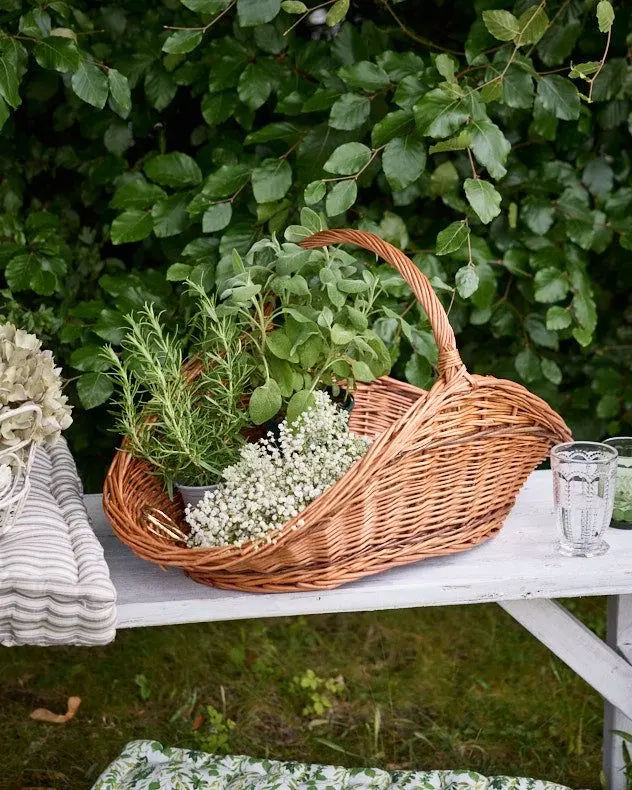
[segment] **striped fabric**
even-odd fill
[[[74,461],[64,440],[60,439],[54,446],[45,449],[38,448],[31,473],[31,490],[20,518],[7,535],[0,537],[0,643],[5,646],[70,644],[79,645],[101,645],[112,641],[115,635],[116,595],[103,554],[103,550],[90,525],[83,500],[82,489]]]

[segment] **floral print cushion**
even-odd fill
[[[112,763],[98,779],[92,790],[350,790],[354,788],[373,790],[566,790],[562,785],[533,779],[501,777],[487,778],[477,773],[444,771],[416,772],[407,771],[390,773],[376,768],[351,769],[341,767],[255,759],[243,756],[223,756],[163,746],[156,741],[133,741],[126,746],[119,758]]]

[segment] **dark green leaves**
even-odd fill
[[[614,179],[614,174],[610,165],[602,157],[596,157],[587,164],[582,175],[582,180],[591,193],[600,196],[606,196],[612,191]]]
[[[64,73],[76,70],[79,66],[81,62],[81,56],[73,39],[57,36],[49,36],[38,41],[35,45],[33,51],[36,60],[41,67]]]
[[[196,48],[202,40],[202,31],[198,30],[180,30],[174,32],[167,38],[162,47],[162,50],[170,54],[185,54],[190,52]]]
[[[186,154],[177,152],[155,156],[146,162],[144,168],[146,175],[153,181],[164,186],[175,187],[183,187],[198,184],[203,179],[200,169],[194,160]]]
[[[263,161],[261,165],[254,170],[251,178],[254,196],[258,203],[266,203],[282,199],[290,188],[292,181],[292,174],[291,167],[285,159],[268,159]]]
[[[139,241],[147,237],[151,232],[153,228],[153,220],[151,214],[141,210],[136,209],[132,209],[124,212],[115,218],[111,225],[110,235],[113,243],[117,245],[130,242]]]
[[[304,200],[307,205],[312,205],[319,202],[325,196],[326,190],[326,184],[322,181],[314,181],[307,185],[304,191]]]
[[[370,100],[364,96],[349,93],[344,95],[334,103],[331,109],[329,120],[329,124],[332,128],[342,130],[353,130],[360,126],[368,119],[370,112]]]
[[[412,135],[404,138],[398,137],[390,141],[386,146],[382,154],[382,168],[392,190],[402,190],[417,180],[425,167],[426,155],[424,145]]]
[[[500,214],[500,210],[501,196],[490,182],[480,179],[473,179],[469,178],[464,181],[464,188],[468,201],[480,219],[484,224],[488,224],[492,219]]]
[[[231,92],[227,91],[222,93],[212,94],[207,94],[202,101],[201,108],[202,114],[206,123],[212,126],[219,124],[231,117],[233,114],[237,105],[237,97]]]
[[[335,150],[324,165],[324,169],[331,173],[343,175],[347,175],[354,174],[361,170],[367,164],[371,158],[371,150],[366,146],[360,143],[354,142],[350,142],[342,145]]]
[[[609,0],[600,0],[597,6],[597,17],[599,29],[602,33],[606,33],[610,31],[615,17],[613,6]]]
[[[329,27],[333,27],[342,21],[345,17],[349,9],[350,0],[336,0],[327,13],[326,19],[326,23]]]
[[[214,15],[223,10],[227,7],[229,0],[180,0],[184,6],[193,11],[201,14]]]
[[[483,11],[482,16],[485,26],[491,35],[502,41],[513,41],[518,47],[530,44],[536,44],[542,37],[548,28],[548,19],[541,4],[536,3],[528,9],[518,18],[509,12],[504,10]]]
[[[558,75],[548,75],[539,79],[538,83],[537,94],[542,106],[556,117],[563,120],[575,120],[579,117],[580,103],[578,91],[570,81]]]
[[[476,270],[473,266],[468,265],[460,268],[456,273],[455,282],[457,291],[462,298],[466,299],[472,296],[477,290],[479,286],[479,277]]]
[[[572,322],[572,318],[569,310],[558,306],[553,306],[547,311],[546,318],[546,326],[549,331],[559,331],[568,328]]]
[[[472,94],[467,101],[443,88],[437,88],[427,93],[413,108],[415,120],[419,133],[425,136],[443,138],[454,134],[471,116],[472,110],[476,105],[476,100]]]
[[[540,377],[541,371],[540,361],[538,355],[530,348],[520,351],[515,360],[515,367],[520,376],[527,384],[535,381]]]
[[[281,8],[288,13],[293,14],[301,14],[306,13],[309,9],[302,0],[284,0],[281,3]]]
[[[232,206],[230,202],[224,202],[215,204],[209,207],[205,212],[202,219],[202,229],[204,233],[213,233],[226,227],[230,222],[232,215]]]
[[[518,22],[519,33],[514,43],[519,46],[536,44],[542,37],[546,31],[549,23],[547,16],[543,8],[543,4],[534,4],[529,8],[519,17]]]
[[[280,0],[237,0],[237,11],[239,22],[243,27],[251,27],[263,24],[269,22],[276,17],[280,10]]]
[[[250,109],[255,110],[262,106],[271,94],[273,86],[269,73],[260,63],[255,62],[247,65],[239,78],[238,87],[238,93],[239,97]]]
[[[177,86],[171,76],[163,67],[157,65],[150,68],[145,77],[144,84],[145,91],[147,98],[152,106],[159,111],[166,109],[174,98],[177,90]]]
[[[239,190],[250,177],[250,168],[243,164],[228,164],[220,167],[206,179],[203,189],[204,194],[213,199],[218,199],[230,197]]]
[[[352,89],[362,89],[369,92],[379,91],[387,88],[390,83],[389,75],[380,67],[375,64],[368,61],[361,61],[352,65],[343,67],[338,73],[342,80]]]
[[[147,182],[141,178],[124,184],[118,187],[110,204],[113,208],[120,209],[144,209],[149,208],[158,200],[166,196],[164,191],[161,187]]]
[[[110,94],[109,101],[112,110],[124,119],[128,117],[131,109],[131,95],[129,85],[127,78],[115,69],[111,68],[108,71],[108,81]]]
[[[437,255],[446,255],[458,251],[466,244],[469,234],[469,229],[466,223],[462,222],[454,222],[438,234],[436,249]]]
[[[326,212],[328,216],[337,216],[350,208],[355,203],[357,196],[357,186],[355,180],[351,179],[347,179],[334,184],[327,195],[326,204]]]
[[[270,248],[248,257],[251,244],[274,233],[282,241],[282,274],[274,278],[274,298],[292,300],[291,330],[270,340],[265,358],[284,401],[304,402],[312,384],[295,371],[323,362],[330,346],[349,358],[338,360],[336,374],[359,380],[376,373],[374,356],[352,334],[369,332],[385,303],[392,312],[377,321],[397,373],[424,387],[432,382],[434,360],[429,357],[425,320],[415,305],[400,319],[412,299],[408,286],[385,266],[349,248],[320,278],[318,252],[290,248],[333,216],[332,225],[364,228],[405,250],[425,250],[414,257],[441,297],[473,369],[530,381],[586,435],[606,428],[594,417],[600,397],[613,392],[617,400],[598,407],[603,419],[629,419],[628,358],[608,348],[632,343],[625,298],[632,241],[632,183],[625,143],[630,131],[630,64],[609,3],[480,0],[460,16],[439,3],[433,43],[465,51],[460,56],[413,44],[387,16],[342,24],[347,1],[328,2],[314,28],[313,3],[267,0],[169,0],[146,9],[137,4],[84,4],[82,14],[56,0],[47,4],[6,0],[0,37],[0,119],[4,154],[0,194],[0,270],[4,283],[2,314],[41,328],[64,363],[86,374],[98,373],[93,352],[100,340],[121,341],[121,314],[150,300],[176,325],[186,313],[182,282],[189,277],[210,290],[239,273],[235,299],[248,306],[249,289],[261,287],[278,252]],[[380,297],[374,310],[365,304],[373,289],[348,262],[357,256],[367,274],[378,272]],[[621,382],[600,390],[592,385],[605,365],[620,372]],[[587,94],[599,69],[590,103],[581,104],[577,88]],[[267,381],[263,364],[253,377],[252,389]],[[242,270],[232,270],[232,248],[242,253]],[[613,39],[602,70],[600,60],[609,30]],[[89,394],[100,380],[84,379],[81,386]],[[591,418],[588,427],[575,419],[583,412]],[[60,140],[49,148],[47,128]],[[312,205],[313,213],[299,217],[302,205]]]
[[[153,230],[155,235],[159,238],[164,238],[176,235],[184,231],[188,223],[188,218],[186,209],[188,201],[187,194],[175,194],[168,197],[157,201],[153,207],[151,212],[153,223]]]
[[[542,372],[546,379],[555,385],[559,385],[563,378],[561,369],[556,362],[548,358],[543,358],[541,361],[541,366]]]
[[[107,99],[109,90],[108,78],[105,73],[99,66],[87,60],[83,60],[73,75],[71,80],[71,84],[74,92],[84,101],[99,109],[103,108]]]
[[[511,146],[497,125],[492,122],[486,115],[472,120],[469,128],[471,135],[470,147],[474,155],[480,164],[486,167],[492,178],[501,178],[507,173],[505,165]]]
[[[547,267],[538,271],[535,276],[535,299],[539,302],[549,303],[560,301],[565,298],[568,292],[569,286],[568,280],[561,271],[553,267]]]
[[[528,109],[533,105],[534,97],[534,93],[533,78],[529,72],[517,65],[511,64],[507,70],[502,83],[503,99],[507,106],[520,109]]]
[[[521,217],[529,229],[537,235],[545,235],[549,230],[553,224],[555,211],[551,202],[545,199],[540,199],[529,197],[522,203],[521,213]]]
[[[105,374],[101,372],[89,372],[80,376],[76,383],[77,393],[82,404],[85,409],[92,409],[106,402],[112,394],[113,390],[113,384],[111,379]]]
[[[379,147],[390,141],[395,137],[405,136],[413,131],[415,127],[414,119],[411,111],[407,110],[398,110],[389,113],[380,121],[374,125],[371,134],[371,142],[374,147]]]
[[[619,399],[615,393],[607,393],[601,397],[597,405],[596,414],[603,419],[611,419],[617,416],[621,409],[621,404]]]
[[[21,100],[19,93],[19,78],[15,58],[11,57],[10,53],[2,53],[0,56],[0,95],[11,107],[15,108],[19,106]]]
[[[65,273],[65,264],[61,259],[47,256],[40,253],[31,252],[17,255],[10,260],[6,267],[5,272],[6,281],[13,291],[31,290],[40,295],[50,296],[57,290],[59,283],[59,277]]]
[[[497,39],[503,41],[512,41],[517,37],[520,31],[517,18],[508,11],[500,10],[494,10],[492,11],[483,11],[482,15],[483,21],[489,33]]]

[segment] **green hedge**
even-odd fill
[[[216,262],[234,247],[243,252],[264,233],[282,234],[306,204],[327,216],[330,226],[350,225],[374,231],[406,250],[429,277],[450,313],[462,354],[471,370],[521,380],[562,412],[579,436],[592,437],[631,431],[632,285],[631,66],[632,7],[627,2],[462,0],[323,2],[320,22],[295,0],[169,0],[151,5],[141,0],[104,4],[0,0],[0,255],[2,315],[43,336],[66,369],[78,408],[71,442],[91,485],[95,487],[115,440],[107,431],[110,384],[97,351],[101,343],[121,340],[121,315],[149,301],[175,321],[183,309],[178,281],[190,275],[212,285]],[[405,285],[382,269],[387,314],[375,327],[391,349],[396,374],[426,388],[433,381],[436,354],[425,319]]]

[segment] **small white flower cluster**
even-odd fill
[[[331,486],[367,451],[371,439],[350,433],[348,426],[348,413],[339,409],[324,392],[316,392],[314,405],[301,414],[291,425],[284,421],[279,425],[278,440],[270,432],[267,437],[242,448],[240,461],[223,471],[224,482],[214,490],[207,491],[196,507],[187,506],[186,519],[191,528],[187,545],[194,547],[241,545],[247,542],[273,542],[273,533],[305,509],[307,505]]]
[[[52,352],[41,349],[41,343],[36,336],[19,329],[11,324],[0,325],[0,416],[29,402],[41,407],[41,417],[33,411],[9,417],[0,423],[0,443],[11,445],[24,440],[39,442],[52,442],[72,423],[71,408],[62,392],[61,369],[55,367]]]

